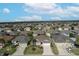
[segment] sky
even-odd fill
[[[79,20],[79,4],[77,3],[0,3],[0,22],[7,22],[22,21],[51,21],[58,20],[56,21],[61,20]]]

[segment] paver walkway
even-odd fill
[[[43,55],[47,55],[46,56],[50,55],[54,55],[52,52],[50,45],[50,43],[45,44],[43,43],[42,47],[43,45]]]

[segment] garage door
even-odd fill
[[[50,45],[50,43],[43,43],[43,45]]]

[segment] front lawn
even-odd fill
[[[56,55],[60,54],[59,53],[59,52],[54,42],[53,41],[50,45],[53,53]]]
[[[14,45],[9,45],[5,47],[4,46],[1,50],[0,48],[0,54],[5,55],[6,54],[10,55],[14,53],[16,51],[16,47],[12,46]]]
[[[31,45],[27,47],[26,47],[24,51],[24,55],[42,55],[43,51],[43,47],[41,46],[35,46],[34,49],[32,45]]]
[[[75,54],[75,55],[79,55],[79,48],[72,48],[71,52]]]

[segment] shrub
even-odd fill
[[[71,31],[71,33],[69,33],[69,37],[74,37],[74,35]]]
[[[59,54],[58,50],[54,42],[53,41],[50,45],[53,53],[57,55]]]

